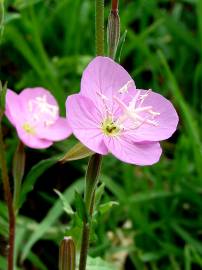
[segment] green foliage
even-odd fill
[[[202,103],[202,0],[192,0],[173,1],[165,0],[130,0],[120,1],[121,37],[117,51],[117,59],[133,76],[138,88],[150,88],[160,92],[174,102],[180,117],[178,131],[170,140],[162,143],[164,153],[159,163],[151,167],[136,167],[122,163],[111,156],[103,157],[103,170],[100,178],[101,184],[95,195],[96,205],[91,244],[88,270],[134,269],[139,270],[147,269],[180,270],[200,269],[202,265],[201,227],[202,223],[202,128]],[[42,0],[10,0],[5,1],[4,30],[1,40],[0,80],[9,82],[9,88],[19,91],[24,88],[41,85],[49,89],[56,97],[63,113],[66,96],[79,90],[82,71],[95,54],[94,29],[94,6],[92,0]],[[19,269],[57,269],[57,256],[51,256],[52,247],[56,249],[65,232],[76,240],[78,249],[81,230],[81,221],[77,214],[72,213],[76,204],[74,196],[76,190],[81,194],[83,190],[84,179],[79,179],[87,160],[73,161],[60,166],[69,166],[66,175],[62,175],[56,164],[67,151],[66,143],[58,143],[55,147],[44,151],[26,151],[28,160],[19,200],[22,209],[19,213],[17,225],[15,262]],[[10,167],[16,140],[16,132],[3,118],[3,122],[6,148]],[[0,236],[7,239],[8,218],[5,204],[0,201]],[[39,214],[46,204],[46,215],[40,219],[33,214],[38,199],[40,201]],[[32,188],[40,186],[44,181],[43,197]],[[5,270],[5,258],[0,256],[0,269]],[[63,179],[58,182],[51,168],[53,164],[58,176]],[[112,263],[112,267],[99,259],[92,258],[101,256],[104,260]],[[58,198],[49,191],[57,189]],[[114,201],[120,202],[118,206],[110,208]],[[107,6],[105,12],[107,22],[109,6]],[[42,254],[42,249],[47,252]]]
[[[82,221],[87,222],[85,223],[89,222],[89,217],[86,207],[85,203],[81,194],[76,191],[75,192],[75,198],[76,212],[79,217]]]

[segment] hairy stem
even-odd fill
[[[9,239],[8,246],[9,244],[8,253],[8,270],[13,270],[14,254],[14,250],[15,230],[15,215],[12,200],[12,193],[11,193],[9,180],[7,167],[6,162],[6,157],[4,147],[2,129],[1,122],[1,118],[0,120],[0,164],[1,168],[3,185],[4,191],[5,200],[7,204],[8,209],[9,223]]]
[[[82,235],[81,248],[80,255],[79,270],[85,270],[86,268],[87,257],[89,245],[89,241],[91,226],[91,219],[93,215],[94,203],[95,192],[98,181],[98,179],[100,172],[102,159],[102,155],[96,154],[90,158],[86,175],[85,194],[85,200],[86,208],[88,212],[89,216],[89,221],[83,221],[83,228]],[[96,31],[95,35],[96,45],[96,55],[104,56],[104,0],[95,0],[95,19]]]
[[[95,192],[99,177],[101,167],[102,157],[101,155],[97,154],[95,154],[90,158],[86,175],[86,180],[85,197],[85,201],[87,212],[88,210],[89,220],[87,221],[83,221],[83,226],[82,237],[81,248],[80,257],[79,270],[85,270],[86,268],[87,257],[89,245],[89,241],[91,226],[91,219],[93,214],[94,204],[94,198]]]
[[[96,30],[96,34],[95,32],[96,40],[96,55],[100,55],[100,56],[104,55],[104,0],[95,0],[95,16],[96,22],[95,20]]]

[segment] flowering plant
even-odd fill
[[[178,122],[178,116],[171,102],[159,94],[155,93],[151,90],[144,90],[136,89],[135,83],[125,69],[108,57],[100,57],[95,58],[87,67],[82,76],[80,93],[69,96],[66,103],[67,113],[71,128],[75,136],[84,144],[94,152],[104,155],[110,152],[119,159],[125,162],[140,165],[150,165],[158,161],[162,152],[160,145],[158,141],[164,140],[170,137],[176,129]]]

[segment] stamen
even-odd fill
[[[59,108],[55,105],[49,104],[47,101],[47,97],[48,96],[45,95],[36,97],[35,98],[28,101],[28,109],[30,113],[32,113],[31,119],[34,123],[35,126],[38,122],[41,122],[45,126],[49,126],[55,123],[55,121],[57,117]]]
[[[107,101],[109,101],[109,98],[104,95],[100,92],[97,91],[96,94],[101,98],[104,108],[104,110],[103,110],[106,114],[105,113],[104,118],[112,117],[112,113],[111,110],[107,104]]]
[[[148,98],[149,93],[153,90],[150,89],[148,90],[147,90],[145,94],[140,95],[140,98],[139,99],[141,100],[138,107],[141,107],[143,103],[146,98],[147,96]]]
[[[46,95],[44,95],[41,97],[39,96],[34,99],[30,100],[29,100],[28,104],[28,108],[30,112],[33,112],[34,106],[35,104],[37,107],[39,117],[42,113],[46,113],[53,117],[56,117],[58,113],[58,107],[54,105],[48,103]]]
[[[134,98],[130,101],[129,106],[129,108],[135,108],[136,107],[136,103],[139,98],[140,94],[140,91],[138,91]]]
[[[125,85],[121,87],[118,91],[120,94],[127,93],[128,93],[128,89],[131,85],[132,87],[133,81],[131,80],[129,81],[125,84]]]
[[[35,134],[35,130],[34,129],[30,124],[26,122],[27,123],[24,123],[22,127],[26,133],[31,134],[29,135],[34,135]]]
[[[135,109],[135,112],[144,112],[145,111],[150,112],[151,110],[149,109],[152,109],[152,106],[145,106],[147,107],[143,107],[139,108],[139,107]]]
[[[119,135],[119,134],[121,130],[121,126],[118,125],[117,122],[116,122],[109,118],[105,119],[101,124],[101,128],[103,133],[108,136],[113,137]]]
[[[117,123],[119,124],[123,124],[125,120],[129,119],[133,120],[133,129],[137,128],[146,123],[147,124],[155,126],[158,126],[158,122],[153,119],[157,116],[161,114],[152,110],[152,106],[149,106],[141,107],[143,102],[151,91],[152,90],[148,90],[145,94],[141,95],[140,96],[140,91],[138,91],[134,98],[129,102],[129,106],[128,106],[121,100],[117,97],[113,95],[113,99],[119,104],[123,111],[123,115],[122,115],[117,119]],[[150,116],[143,117],[139,114],[142,113],[148,113]],[[137,107],[137,101],[140,100],[140,102]]]

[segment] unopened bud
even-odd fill
[[[75,245],[73,240],[72,237],[64,237],[64,238],[61,242],[59,252],[59,270],[75,270],[76,268],[76,254]]]
[[[109,13],[108,24],[107,33],[108,51],[108,55],[113,59],[115,58],[118,45],[120,37],[120,20],[118,12],[118,10],[111,10],[110,15]]]

